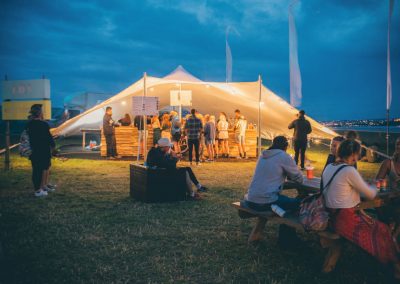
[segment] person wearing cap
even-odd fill
[[[120,124],[112,119],[112,109],[109,105],[107,108],[106,106],[106,111],[103,118],[103,133],[105,137],[107,150],[107,159],[111,159],[122,158],[118,155],[117,151],[116,144],[115,130],[115,127],[120,125]]]
[[[32,166],[32,180],[34,188],[34,195],[37,197],[42,197],[47,196],[49,192],[55,191],[55,186],[48,183],[51,163],[51,158],[55,148],[55,142],[50,132],[50,128],[47,122],[43,120],[42,104],[34,104],[31,108],[26,128],[29,138],[30,147],[32,152],[29,158],[30,158]]]
[[[300,203],[300,198],[292,198],[281,194],[282,189],[286,178],[299,183],[303,183],[303,176],[301,172],[290,155],[286,153],[289,144],[285,136],[278,136],[273,139],[273,144],[268,150],[264,150],[258,159],[255,171],[247,193],[242,201],[242,206],[258,211],[271,211],[271,205],[276,205],[280,207],[284,210],[298,210]],[[287,226],[281,225],[279,229],[279,241],[281,245],[294,245],[298,240],[294,230]]]
[[[170,148],[173,146],[169,138],[162,138],[158,140],[158,147],[152,147],[149,152],[147,158],[146,162],[147,166],[152,167],[163,168],[169,170],[173,175],[176,170],[176,165],[181,155],[175,152]],[[196,187],[199,192],[204,192],[208,189],[200,184],[190,167],[183,167],[186,171],[188,177],[191,181]],[[190,196],[195,199],[199,198],[191,188],[191,186],[188,186],[188,191]]]
[[[293,138],[294,143],[295,157],[294,159],[297,165],[300,154],[300,161],[301,159],[300,165],[302,170],[304,170],[305,157],[305,153],[307,148],[307,144],[308,140],[307,135],[311,133],[312,131],[311,125],[309,121],[305,119],[305,110],[300,110],[298,116],[298,118],[293,121],[289,124],[288,129],[294,129],[294,133]]]

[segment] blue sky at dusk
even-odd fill
[[[199,1],[191,0],[83,1],[66,0],[39,1],[5,0],[0,2],[0,75],[7,74],[9,79],[33,79],[45,74],[51,81],[53,105],[61,106],[64,96],[87,91],[115,94],[140,78],[145,70],[151,76],[164,76],[181,64],[190,72],[202,80],[213,81],[225,81],[225,29],[230,25],[235,31],[229,35],[233,59],[233,81],[256,81],[258,74],[262,74],[265,85],[284,99],[289,100],[288,0],[278,0]],[[328,1],[308,0],[299,2],[295,10],[299,50],[299,60],[303,84],[303,107],[308,114],[318,120],[372,118],[384,117],[386,105],[386,64],[388,0],[334,0]],[[400,1],[396,1],[392,22],[392,42],[391,47],[393,92],[392,115],[400,118]]]

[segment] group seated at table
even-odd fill
[[[176,165],[180,157],[180,154],[175,153],[171,148],[173,145],[168,137],[159,139],[156,147],[152,147],[148,154],[146,164],[148,167],[155,168],[163,168],[170,172],[171,175],[174,175],[177,169]],[[196,187],[198,192],[204,192],[208,189],[202,185],[197,179],[190,167],[183,167],[186,171],[187,181],[187,190],[188,194],[193,200],[197,200],[201,199],[200,195],[192,189],[192,182]]]
[[[349,139],[345,140],[337,138],[332,143],[332,151],[321,177],[321,188],[326,187],[323,192],[326,207],[330,217],[330,229],[349,241],[360,247],[375,257],[382,263],[389,263],[393,265],[395,278],[400,280],[400,261],[398,256],[399,250],[396,239],[392,234],[391,228],[386,224],[357,208],[361,201],[361,195],[364,199],[373,200],[376,196],[378,191],[375,185],[368,185],[354,166],[360,157],[361,145],[356,141]],[[303,177],[292,158],[286,152],[288,145],[286,138],[279,136],[274,139],[271,147],[263,152],[258,160],[254,175],[247,193],[240,205],[258,211],[271,210],[271,205],[275,204],[286,210],[296,210],[299,206],[300,200],[296,198],[290,198],[281,194],[284,182],[288,178],[299,183],[303,183]],[[396,151],[393,158],[383,163],[377,177],[382,178],[388,176],[394,189],[399,184],[400,160],[400,138],[396,142]]]

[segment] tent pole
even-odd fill
[[[182,85],[183,84],[179,83],[179,97],[178,95],[179,103],[179,121],[181,121],[182,117],[182,108],[181,97]]]
[[[262,84],[261,73],[258,78],[259,84],[259,93],[258,110],[258,141],[257,139],[258,145],[258,149],[257,156],[258,158],[261,154],[261,98],[262,88]]]
[[[143,148],[144,154],[143,152],[144,162],[145,162],[147,158],[147,123],[147,116],[145,115],[143,116],[144,124],[144,137]],[[146,82],[147,78],[147,74],[148,73],[144,72],[144,97],[148,96],[147,95],[147,86]]]
[[[387,109],[387,118],[386,133],[386,153],[389,157],[389,135],[390,137],[389,132],[389,109]]]

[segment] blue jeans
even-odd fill
[[[251,202],[246,200],[242,200],[241,202],[241,206],[249,208],[256,211],[271,211],[271,204],[275,204],[282,208],[282,209],[287,210],[293,211],[298,209],[300,205],[300,201],[302,201],[298,198],[293,198],[283,195],[278,194],[278,198],[275,202],[271,203],[267,203],[263,204]]]

